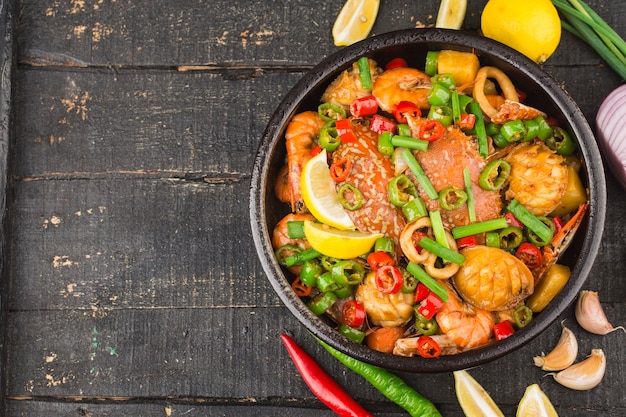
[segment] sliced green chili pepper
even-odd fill
[[[293,239],[304,238],[306,237],[304,233],[304,221],[288,221],[287,224],[287,231],[289,238]]]
[[[484,120],[483,114],[479,104],[474,101],[469,104],[469,111],[476,116],[475,126],[474,129],[475,129],[479,147],[479,155],[485,158],[488,156],[489,151],[488,147],[488,143]]]
[[[374,245],[374,250],[375,252],[382,251],[387,253],[394,254],[395,252],[395,247],[394,243],[392,239],[388,238],[380,237],[382,238],[377,239]]]
[[[326,312],[337,300],[337,296],[331,291],[329,292],[323,292],[314,297],[308,304],[309,309],[316,315],[320,315]]]
[[[435,241],[446,248],[450,248],[443,224],[440,210],[434,210],[429,212],[429,217],[431,221],[431,225],[435,239]]]
[[[345,209],[352,211],[357,210],[363,206],[364,202],[364,197],[360,190],[355,186],[349,183],[344,183],[339,187],[338,192],[339,201]]]
[[[539,127],[539,131],[537,135],[538,138],[545,141],[548,137],[552,136],[553,130],[549,123],[547,121],[543,116],[539,116],[534,119],[533,120],[538,123]]]
[[[285,259],[294,254],[301,252],[303,250],[299,246],[292,244],[287,244],[278,248],[275,252],[276,258],[281,266],[288,266]]]
[[[419,282],[416,278],[405,270],[402,270],[404,279],[403,284],[401,290],[402,293],[413,293],[415,290]]]
[[[450,91],[451,90],[457,87],[454,78],[451,74],[447,73],[443,73],[441,74],[435,74],[435,75],[431,77],[431,83],[433,84],[437,83],[442,85]]]
[[[542,247],[550,243],[551,238],[547,240],[542,239],[532,230],[528,227],[525,231],[526,231],[526,235],[529,241],[533,244],[539,247]],[[545,216],[537,216],[537,220],[538,219],[550,229],[553,235],[555,231],[555,226],[551,219]]]
[[[388,197],[390,202],[395,206],[400,207],[418,196],[417,189],[411,180],[404,174],[400,174],[390,180],[387,186]]]
[[[510,164],[504,160],[499,159],[490,162],[482,171],[479,177],[479,184],[482,189],[489,191],[495,191],[501,188],[509,177],[511,170]]]
[[[340,118],[346,118],[346,113],[345,109],[341,106],[336,104],[330,103],[323,103],[318,106],[318,113],[321,119],[327,122],[330,121],[334,121]]]
[[[430,109],[427,118],[432,120],[436,120],[440,122],[444,126],[449,126],[453,124],[452,112],[452,108],[448,106],[442,105],[433,105]]]
[[[438,326],[437,322],[435,318],[428,319],[419,313],[416,308],[415,313],[415,324],[418,331],[423,335],[430,336],[435,334],[438,330]]]
[[[409,125],[404,123],[398,123],[396,127],[397,134],[401,136],[405,136],[410,137],[411,135],[411,130]]]
[[[384,132],[380,134],[379,133],[378,138],[377,147],[379,152],[384,155],[388,156],[393,154],[394,148],[391,138],[394,136],[392,132]]]
[[[335,295],[340,299],[344,299],[352,296],[354,291],[352,286],[340,286],[340,287],[334,290]]]
[[[354,328],[342,323],[338,328],[338,333],[347,338],[359,344],[363,342],[366,333],[358,329]]]
[[[303,283],[308,286],[316,286],[318,277],[325,271],[321,264],[317,259],[312,259],[304,262],[300,274],[300,278]]]
[[[514,321],[517,328],[520,329],[528,325],[532,321],[533,315],[533,311],[528,307],[526,305],[522,305],[514,311],[513,316]]]
[[[526,134],[522,141],[527,142],[537,138],[540,131],[540,127],[538,122],[534,120],[526,120],[523,122],[526,129]]]
[[[317,282],[317,286],[319,290],[325,293],[331,291],[335,291],[333,290],[339,289],[340,286],[331,272],[325,272],[318,277]]]
[[[502,134],[498,132],[497,134],[492,135],[492,140],[495,146],[499,148],[504,148],[510,144]]]
[[[362,57],[358,59],[357,63],[359,71],[361,86],[364,90],[372,90],[372,80],[370,68],[369,61],[367,57]]]
[[[449,88],[442,83],[434,82],[432,85],[427,98],[428,101],[431,106],[444,106],[449,104],[452,97],[452,94]]]
[[[545,140],[547,146],[558,154],[564,156],[568,156],[572,154],[576,149],[576,145],[574,141],[570,135],[563,129],[559,127],[555,127],[551,136]]]
[[[454,186],[449,186],[442,189],[439,194],[439,201],[442,208],[446,210],[453,210],[458,208],[467,202],[468,196],[464,190]]]
[[[361,283],[365,276],[365,268],[359,262],[351,260],[344,260],[336,263],[333,267],[331,272],[333,277],[337,283],[343,286],[350,285],[355,285]]]
[[[414,149],[422,151],[427,151],[429,142],[424,140],[406,136],[394,135],[391,140],[393,147],[400,147]]]
[[[425,204],[424,200],[420,197],[416,197],[408,202],[401,207],[402,211],[408,222],[412,222],[414,220],[428,215],[428,211]]]
[[[336,123],[334,120],[330,120],[321,128],[319,136],[319,140],[320,146],[329,152],[331,152],[337,149],[341,142],[338,132],[336,128]]]
[[[499,248],[506,250],[511,250],[517,248],[522,242],[524,237],[523,232],[520,228],[514,226],[510,226],[500,231],[499,236]]]
[[[526,129],[522,120],[512,120],[503,124],[501,128],[500,127],[500,132],[506,140],[510,143],[519,141],[525,137],[526,133]]]
[[[486,125],[485,130],[487,135],[492,136],[500,132],[501,125],[497,124],[493,122],[491,122]]]
[[[472,223],[476,221],[475,202],[473,194],[473,191],[470,171],[469,167],[465,167],[463,172],[464,178],[464,183],[467,196],[467,203],[469,219]]]
[[[541,242],[550,242],[554,234],[554,228],[552,228],[546,224],[540,219],[533,214],[515,199],[508,204],[507,208],[517,219],[536,235]]]
[[[285,262],[286,266],[290,266],[297,265],[301,264],[308,260],[314,259],[320,256],[322,254],[316,250],[312,248],[308,248],[310,249],[303,250],[286,258],[285,257]]]
[[[435,241],[427,237],[423,237],[419,240],[418,245],[429,252],[447,261],[452,262],[458,265],[462,265],[465,260],[465,257],[459,253],[451,249],[445,247],[441,245]]]
[[[500,237],[498,232],[486,232],[485,235],[486,246],[490,247],[499,248],[500,248]]]
[[[459,102],[459,106],[461,113],[467,112],[467,108],[469,104],[473,102],[473,98],[470,96],[462,94],[459,94],[458,97]]]
[[[425,67],[425,73],[429,76],[433,76],[437,73],[438,63],[438,56],[439,52],[437,51],[428,51],[426,56]]]
[[[325,255],[324,255],[320,257],[320,263],[325,270],[327,271],[331,271],[334,264],[340,261],[339,259],[330,257]]]
[[[498,218],[456,227],[451,230],[452,234],[455,239],[458,239],[463,237],[492,231],[502,229],[508,226],[508,224],[505,217]]]

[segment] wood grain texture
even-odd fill
[[[315,399],[294,368],[278,336],[287,331],[366,408],[383,417],[407,415],[360,378],[329,357],[282,304],[262,272],[249,231],[248,195],[255,150],[275,106],[308,69],[336,50],[329,30],[343,2],[190,0],[179,2],[159,0],[23,0],[0,4],[0,16],[5,23],[0,110],[0,130],[0,167],[8,183],[3,255],[1,343],[4,343],[1,416],[30,416],[330,416],[334,414]],[[471,374],[485,387],[507,415],[513,415],[526,386],[536,382],[549,395],[561,416],[626,415],[624,333],[594,336],[578,327],[571,306],[561,318],[579,336],[579,361],[595,347],[607,352],[609,365],[603,384],[590,392],[577,392],[561,387],[532,364],[532,357],[553,348],[560,334],[560,319],[538,338],[509,356],[471,370]],[[609,209],[601,249],[585,288],[598,291],[612,324],[626,324],[626,233],[626,193],[607,171]],[[544,67],[577,102],[592,127],[601,99],[622,81],[584,44],[565,31],[559,48]],[[434,24],[439,1],[383,1],[373,34]],[[436,403],[444,416],[461,417],[451,373],[425,375],[400,373],[407,382]],[[625,36],[626,2],[587,2]],[[484,1],[470,0],[464,29],[477,31]]]

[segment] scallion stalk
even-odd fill
[[[504,217],[494,219],[470,224],[456,227],[451,230],[453,237],[457,239],[464,237],[492,231],[504,228],[508,226],[508,223]]]
[[[373,85],[372,84],[372,80],[371,73],[369,65],[369,61],[367,57],[360,57],[357,62],[360,77],[361,85],[364,90],[371,90]]]
[[[439,210],[434,210],[429,212],[430,222],[431,220],[431,225],[436,242],[442,246],[448,249],[450,248],[442,221],[441,214]]]
[[[452,262],[461,266],[465,260],[465,257],[459,253],[451,249],[445,247],[441,245],[435,241],[427,237],[423,237],[419,240],[418,245],[429,252],[447,261]]]
[[[470,113],[474,114],[476,118],[474,126],[478,142],[479,148],[479,154],[485,159],[488,155],[488,141],[486,133],[486,129],[483,115],[482,111],[478,102],[472,102],[468,104]]]
[[[554,231],[516,200],[514,199],[509,204],[507,208],[517,219],[540,238],[544,242],[550,242],[554,234]]]
[[[394,147],[400,147],[418,150],[423,151],[427,151],[429,142],[427,141],[410,137],[397,135],[392,135],[391,142]]]
[[[445,287],[444,287],[434,278],[429,275],[420,265],[413,262],[409,262],[406,268],[409,273],[410,273],[438,296],[445,302],[449,301],[448,300],[448,293]]]
[[[463,172],[464,176],[464,183],[466,191],[468,197],[467,202],[469,217],[470,222],[472,223],[476,222],[476,217],[475,206],[472,188],[472,185],[469,167],[465,167]]]
[[[404,160],[407,164],[414,175],[426,193],[429,198],[433,200],[438,199],[438,193],[427,176],[423,170],[421,166],[414,156],[410,150],[406,148],[401,150],[401,155]]]

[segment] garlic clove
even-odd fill
[[[586,359],[567,368],[555,374],[551,374],[556,381],[565,387],[576,390],[589,390],[597,386],[602,380],[604,376],[606,367],[606,359],[602,349],[592,349],[591,355]]]
[[[546,355],[540,356],[535,356],[533,359],[535,365],[546,371],[560,371],[572,365],[576,359],[578,352],[578,343],[575,334],[568,328],[562,324],[562,331],[561,336],[558,342],[551,352]]]
[[[598,293],[593,291],[586,290],[582,290],[579,295],[575,310],[575,315],[578,322],[584,329],[594,334],[605,335],[619,329],[626,331],[623,326],[614,327],[609,323],[600,303]]]

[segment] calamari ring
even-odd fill
[[[427,216],[415,220],[405,226],[400,236],[400,246],[405,256],[412,262],[421,264],[427,261],[431,254],[424,250],[418,252],[416,245],[413,240],[413,235],[416,230],[428,228],[429,230],[429,235],[432,235],[430,218]]]
[[[428,274],[434,278],[441,279],[448,279],[455,275],[459,271],[460,265],[450,262],[444,261],[444,267],[437,267],[436,262],[438,258],[435,254],[430,253],[430,255],[424,264],[424,268]],[[455,240],[451,233],[446,230],[446,237],[451,250],[458,251],[458,248]]]
[[[474,99],[478,102],[483,112],[490,118],[492,118],[499,111],[490,104],[484,92],[485,83],[488,77],[495,79],[498,83],[506,100],[517,102],[519,101],[519,97],[515,88],[515,87],[509,77],[501,70],[495,67],[485,66],[486,67],[481,67],[476,76],[476,81],[474,85],[473,94]]]

